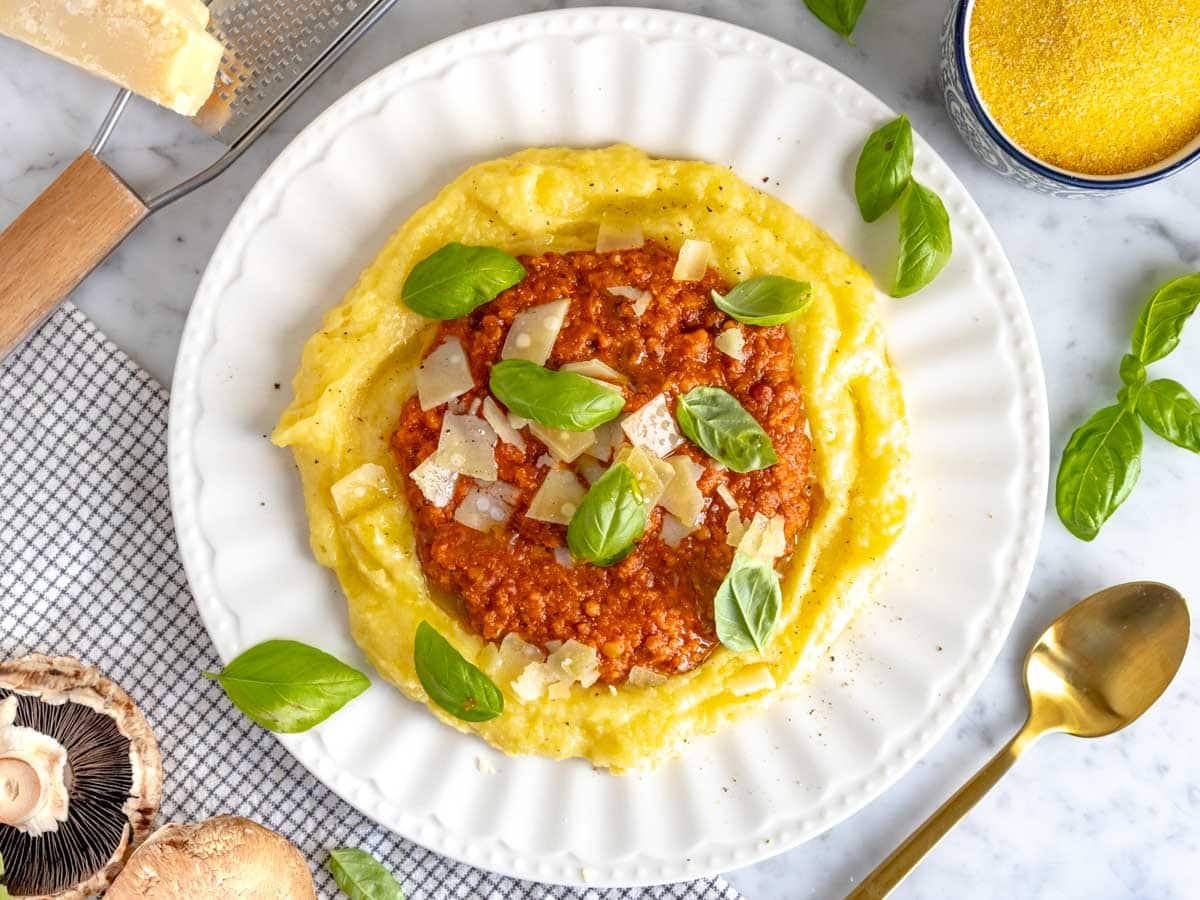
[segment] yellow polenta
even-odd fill
[[[504,714],[486,723],[463,723],[429,703],[434,714],[461,731],[472,731],[506,752],[585,757],[597,765],[621,770],[645,767],[679,753],[687,738],[714,730],[781,697],[813,664],[872,590],[884,558],[903,528],[909,504],[905,422],[900,386],[887,358],[875,291],[868,275],[824,233],[780,201],[760,193],[717,164],[654,159],[629,145],[596,150],[534,149],[475,166],[455,180],[400,228],[307,345],[294,384],[295,396],[273,436],[276,444],[293,447],[307,502],[313,552],[320,563],[335,570],[347,597],[354,637],[379,672],[409,697],[429,704],[412,663],[415,628],[425,619],[494,679],[506,696]],[[414,392],[416,365],[438,326],[400,303],[401,286],[413,265],[450,241],[499,247],[513,254],[591,249],[602,221],[618,227],[639,224],[647,236],[676,247],[687,237],[711,242],[717,265],[730,282],[770,273],[812,282],[815,301],[791,326],[797,380],[807,400],[818,489],[812,520],[783,576],[783,609],[766,654],[735,654],[720,647],[701,667],[652,687],[572,686],[569,698],[522,703],[509,687],[516,673],[453,613],[453,603],[432,594],[417,557],[410,518],[388,440],[405,402]],[[390,481],[338,513],[330,486],[367,462],[386,468]]]

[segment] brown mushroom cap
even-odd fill
[[[81,900],[105,889],[150,830],[158,811],[161,791],[161,762],[158,745],[144,715],[124,690],[93,667],[69,657],[51,657],[38,654],[0,663],[0,700],[12,694],[18,697],[17,723],[55,738],[67,750],[69,797],[67,818],[56,831],[32,837],[10,826],[0,824],[0,850],[5,860],[5,883],[13,897],[35,897],[41,900]]]
[[[311,874],[300,851],[283,837],[251,820],[236,816],[222,815],[197,824],[168,824],[157,830],[133,855],[106,895],[106,900],[239,900],[315,900],[316,895]]]

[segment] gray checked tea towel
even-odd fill
[[[317,782],[274,738],[232,709],[218,686],[199,675],[220,662],[197,615],[177,552],[169,504],[166,458],[167,393],[100,334],[81,312],[67,305],[29,343],[0,364],[0,650],[9,658],[31,652],[74,655],[99,667],[126,688],[147,714],[162,745],[164,780],[161,821],[195,821],[226,812],[248,816],[288,836],[308,856],[322,897],[338,896],[325,867],[329,848],[355,845],[373,853],[397,874],[410,898],[660,898],[664,900],[737,900],[737,892],[720,880],[625,891],[573,890],[498,877],[445,859],[372,823]]]

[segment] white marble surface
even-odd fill
[[[1166,183],[1114,198],[1068,202],[1040,197],[1008,184],[979,165],[955,135],[940,103],[936,72],[937,40],[946,0],[869,3],[853,48],[822,28],[796,0],[713,0],[659,3],[749,26],[795,45],[842,69],[908,116],[960,174],[998,231],[1026,292],[1046,366],[1055,464],[1067,435],[1091,409],[1110,402],[1118,386],[1116,365],[1148,290],[1168,277],[1200,269],[1200,165]],[[1088,742],[1058,736],[1047,739],[943,842],[898,893],[907,898],[1178,898],[1196,896],[1200,837],[1200,651],[1194,650],[1168,694],[1145,718],[1117,737]],[[1096,542],[1084,545],[1067,534],[1050,511],[1030,593],[1000,661],[965,714],[919,765],[878,801],[823,837],[758,866],[730,874],[734,883],[753,899],[841,896],[1016,729],[1024,712],[1018,672],[1026,648],[1049,620],[1077,598],[1107,584],[1144,577],[1168,582],[1200,598],[1195,536],[1200,533],[1200,459],[1150,436],[1138,489]],[[169,383],[178,338],[200,274],[241,198],[287,141],[331,100],[392,60],[449,33],[496,18],[562,5],[516,0],[442,0],[433,4],[400,0],[386,19],[223,178],[147,221],[73,297],[114,340],[164,383]],[[0,224],[9,221],[88,142],[113,93],[109,87],[9,42],[1,42],[0,58]],[[118,132],[108,158],[140,189],[163,185],[215,152],[207,140],[168,114],[142,107]],[[1173,357],[1153,369],[1200,389],[1200,327],[1197,322]]]

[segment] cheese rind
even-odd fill
[[[184,115],[194,115],[211,95],[223,52],[221,43],[205,30],[210,15],[202,0],[84,0],[67,4],[58,0],[0,0],[0,32],[120,85]]]

